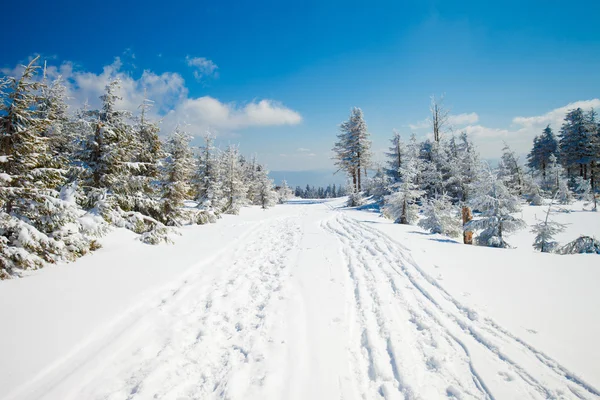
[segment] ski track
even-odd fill
[[[300,376],[289,376],[290,366],[289,351],[283,351],[288,311],[286,301],[303,235],[302,220],[310,208],[324,205],[302,205],[297,213],[260,222],[238,241],[212,260],[216,273],[206,278],[202,268],[193,269],[139,312],[130,313],[131,321],[94,337],[98,343],[80,354],[80,361],[55,365],[54,375],[39,380],[28,398],[95,399],[217,399],[284,398],[289,396],[290,385],[311,385]],[[324,259],[323,267],[346,269],[340,297],[350,312],[347,316],[348,343],[342,344],[351,362],[346,371],[332,377],[342,400],[345,394],[365,399],[572,399],[599,399],[598,390],[548,356],[493,321],[461,303],[413,261],[409,250],[378,230],[326,205],[330,210],[318,225],[324,235],[333,235],[339,242],[339,265]]]
[[[350,279],[354,282],[356,309],[361,318],[363,333],[360,343],[363,349],[361,361],[370,379],[370,394],[364,398],[374,398],[376,393],[385,398],[396,398],[397,393],[406,398],[441,398],[441,393],[424,395],[424,387],[447,387],[446,396],[453,398],[529,398],[551,399],[570,398],[592,399],[600,396],[597,390],[548,356],[509,332],[489,318],[479,318],[477,312],[461,304],[420,268],[408,255],[408,250],[376,229],[340,213],[335,218],[323,225],[341,239]],[[504,378],[500,385],[496,376],[490,379],[489,372],[484,380],[477,366],[483,356],[487,368],[496,368],[498,376]],[[407,322],[414,325],[413,333],[399,328]],[[477,363],[471,356],[474,351],[478,352]],[[389,286],[380,285],[387,281]]]

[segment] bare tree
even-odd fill
[[[431,121],[433,132],[434,140],[439,143],[441,139],[441,135],[445,127],[448,123],[449,115],[449,110],[446,109],[443,104],[444,98],[443,94],[438,100],[434,94],[431,98],[430,113],[431,111]]]

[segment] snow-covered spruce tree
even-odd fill
[[[471,221],[465,225],[465,230],[472,231],[480,231],[476,240],[478,245],[505,248],[510,247],[504,239],[504,234],[517,230],[525,226],[524,220],[510,215],[520,210],[519,198],[511,193],[505,185],[503,180],[498,177],[487,165],[483,170],[481,177],[474,186],[476,189],[469,203],[472,209],[479,212],[479,218]]]
[[[145,98],[139,107],[141,111],[133,130],[135,140],[133,144],[133,161],[129,164],[131,173],[128,187],[130,209],[156,219],[161,219],[160,184],[160,174],[161,164],[165,156],[159,136],[160,128],[156,123],[150,120],[148,113],[154,103]]]
[[[424,218],[419,221],[418,225],[425,229],[435,233],[441,234],[452,237],[459,237],[462,233],[462,225],[458,209],[453,206],[449,197],[445,194],[440,195],[442,196],[428,199],[425,203],[423,209]]]
[[[554,198],[549,205],[544,220],[533,225],[531,232],[536,234],[533,245],[534,249],[538,250],[541,252],[555,252],[558,248],[558,242],[554,241],[554,236],[558,233],[564,231],[566,225],[555,222],[549,220],[549,216]]]
[[[567,179],[563,178],[562,177],[559,181],[558,186],[558,190],[557,199],[560,204],[565,205],[571,204],[574,200],[572,191],[570,190]]]
[[[560,131],[559,139],[560,153],[560,161],[566,169],[569,178],[580,176],[587,180],[591,172],[589,168],[591,162],[594,158],[592,147],[593,130],[590,130],[590,126],[587,122],[585,113],[580,107],[567,113]]]
[[[257,183],[255,187],[255,204],[260,205],[264,209],[268,208],[272,206],[276,203],[277,199],[277,194],[274,190],[274,185],[273,180],[268,177],[268,172],[264,166],[258,164],[256,168],[256,181]]]
[[[523,175],[523,192],[530,205],[538,206],[543,205],[543,199],[542,192],[540,186],[532,176],[528,175]]]
[[[201,147],[197,165],[198,165],[197,171],[195,179],[196,185],[196,192],[195,197],[198,202],[198,207],[205,210],[214,212],[217,215],[223,210],[223,194],[221,178],[222,174],[221,168],[222,166],[219,160],[217,150],[214,146],[214,138],[208,131],[204,138],[204,146]]]
[[[286,180],[283,180],[281,184],[277,190],[277,200],[279,204],[283,204],[287,202],[293,196],[293,192],[289,186],[288,185]],[[335,191],[335,184],[333,190]],[[334,197],[336,196],[331,195]]]
[[[504,143],[503,152],[501,159],[498,166],[499,176],[508,188],[513,194],[519,195],[523,195],[524,177],[524,171],[520,164],[519,159],[515,152],[511,150],[508,144]]]
[[[369,139],[369,134],[362,110],[356,107],[351,110],[351,115],[348,121],[343,122],[340,126],[340,132],[337,137],[338,139],[333,148],[335,163],[339,170],[344,171],[352,180],[357,192],[362,191],[362,178],[371,162],[371,142]]]
[[[404,157],[405,151],[404,145],[398,132],[394,130],[392,139],[390,139],[391,144],[388,151],[385,155],[387,158],[387,167],[386,172],[390,178],[392,182],[390,183],[397,183],[401,181],[400,168],[402,165],[402,161]]]
[[[63,158],[54,158],[48,133],[53,131],[53,124],[59,117],[60,105],[53,103],[56,99],[50,96],[44,82],[35,79],[37,69],[36,58],[25,67],[21,78],[5,77],[0,80],[0,279],[20,274],[20,270],[41,268],[45,262],[55,262],[59,260],[71,260],[86,253],[94,246],[89,232],[84,229],[79,218],[80,214],[74,204],[60,198],[60,188],[65,183]]]
[[[417,200],[425,193],[420,188],[417,182],[418,172],[417,163],[418,165],[418,157],[416,153],[416,148],[411,151],[408,151],[400,171],[403,178],[402,182],[395,187],[395,191],[391,194],[385,197],[385,205],[383,209],[384,215],[391,219],[396,223],[403,224],[412,224],[416,222],[418,211]]]
[[[348,197],[347,206],[350,207],[358,207],[364,204],[364,199],[361,192],[357,190],[356,187],[352,181],[348,180],[346,187],[346,193]]]
[[[128,111],[118,110],[115,103],[119,100],[117,93],[121,82],[117,79],[112,81],[107,85],[105,94],[101,96],[102,104],[102,109],[87,112],[93,133],[91,137],[87,138],[81,157],[84,167],[84,172],[82,176],[82,187],[85,193],[84,208],[97,208],[107,220],[111,221],[115,218],[120,218],[119,213],[121,209],[126,211],[133,210],[135,202],[131,195],[129,180],[136,167],[132,164],[135,154],[136,135],[132,126],[129,122],[131,115]]]
[[[390,194],[391,192],[390,186],[392,185],[392,177],[386,173],[380,164],[376,164],[375,174],[367,180],[366,191],[366,195],[372,196],[372,199],[378,203],[383,203],[384,197]]]
[[[547,168],[550,162],[550,155],[558,156],[558,141],[549,125],[548,125],[540,136],[535,136],[533,146],[527,157],[528,161],[527,166],[533,170],[541,172],[542,181],[546,181],[546,176]]]
[[[229,145],[227,149],[223,152],[221,160],[221,168],[223,175],[221,179],[222,183],[224,203],[223,206],[223,212],[227,214],[239,214],[239,210],[248,203],[247,195],[248,191],[248,187],[244,179],[244,169],[240,161],[239,149],[233,145]]]
[[[194,160],[189,144],[191,137],[178,126],[170,136],[167,141],[166,145],[167,157],[165,161],[163,191],[162,199],[163,219],[166,225],[173,226],[179,226],[188,222],[189,216],[183,211],[184,201],[191,197],[192,189],[190,181],[195,169]]]

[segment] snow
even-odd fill
[[[215,224],[185,227],[173,245],[148,246],[135,239],[135,233],[116,228],[101,240],[103,248],[70,264],[48,267],[23,278],[0,282],[0,399],[147,399],[228,398],[232,399],[489,398],[600,398],[600,345],[600,320],[594,316],[600,307],[600,259],[594,255],[561,255],[536,253],[531,246],[534,236],[528,227],[506,238],[517,249],[497,249],[462,245],[444,236],[430,234],[416,226],[395,224],[376,213],[342,208],[345,199],[330,201],[297,200],[265,210],[255,207],[241,209],[239,217],[226,215]],[[600,213],[582,211],[580,202],[568,207],[572,212],[553,212],[551,218],[570,225],[556,238],[562,245],[582,234],[600,237]],[[526,206],[520,215],[530,226],[545,213],[545,207]]]

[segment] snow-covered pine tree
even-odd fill
[[[264,209],[268,208],[274,205],[277,200],[277,195],[274,189],[274,185],[273,180],[269,178],[267,169],[262,165],[258,164],[256,168],[256,177],[257,185],[256,183],[255,204],[259,205]]]
[[[402,182],[395,187],[395,191],[391,194],[385,197],[385,205],[383,209],[384,215],[400,224],[411,224],[415,222],[417,218],[418,208],[416,202],[424,193],[417,182],[419,171],[418,165],[419,161],[416,143],[416,139],[412,139],[413,144],[409,147],[404,161],[400,171],[402,176]]]
[[[480,245],[505,248],[510,246],[504,239],[504,234],[517,230],[525,226],[524,220],[510,215],[520,210],[519,198],[511,193],[505,185],[503,180],[498,177],[487,165],[483,170],[481,176],[476,185],[473,185],[476,189],[471,198],[469,203],[472,208],[480,213],[479,218],[471,221],[465,225],[465,230],[473,231],[477,230],[481,231],[477,238],[477,243]]]
[[[333,150],[335,154],[335,164],[351,178],[357,192],[362,191],[362,176],[370,165],[371,161],[371,142],[369,139],[369,134],[361,108],[353,107],[349,120],[344,122],[340,126],[340,132],[338,135],[338,140],[335,144]]]
[[[166,144],[167,157],[165,164],[162,201],[163,219],[166,225],[173,226],[179,226],[188,221],[188,217],[183,209],[184,205],[184,201],[190,198],[192,193],[192,188],[190,182],[192,176],[195,168],[195,161],[189,145],[191,137],[178,126],[171,135]]]
[[[543,182],[546,178],[546,171],[549,164],[551,155],[558,155],[558,141],[549,124],[544,130],[542,134],[534,138],[533,146],[527,157],[528,161],[527,166],[533,170],[539,171],[541,173]]]
[[[541,252],[555,252],[558,248],[558,242],[554,241],[554,236],[558,233],[564,231],[566,225],[549,220],[549,217],[554,198],[549,205],[544,220],[533,225],[531,232],[536,234],[533,245],[534,249],[538,250]]]
[[[240,162],[240,158],[238,148],[233,145],[229,145],[222,155],[221,161],[223,177],[221,178],[222,184],[224,202],[223,207],[223,212],[229,214],[239,214],[239,209],[248,203],[247,195],[248,191],[248,187],[244,179],[244,168]]]
[[[286,180],[284,179],[281,184],[278,190],[277,191],[277,199],[279,204],[283,204],[287,202],[293,196],[293,192],[289,186],[288,185]],[[335,189],[335,184],[334,187]]]
[[[346,187],[346,195],[348,196],[347,207],[358,207],[364,204],[364,199],[361,192],[357,190],[357,188],[352,181],[348,180]]]
[[[50,95],[45,83],[34,78],[38,68],[36,57],[25,67],[21,78],[7,76],[0,80],[0,278],[7,278],[19,274],[19,270],[40,268],[47,262],[55,262],[59,260],[71,260],[89,251],[92,246],[92,240],[79,221],[80,214],[74,204],[60,198],[60,188],[66,182],[63,158],[54,158],[49,135],[54,130],[53,125],[60,117],[61,106],[56,98]]]
[[[387,167],[386,172],[390,178],[393,183],[397,183],[401,181],[400,169],[404,155],[405,151],[403,142],[402,142],[400,134],[395,130],[394,130],[392,139],[390,139],[391,145],[385,155],[387,158]]]
[[[589,168],[590,164],[594,157],[592,147],[592,132],[589,125],[586,121],[586,117],[581,107],[568,112],[561,127],[559,144],[560,148],[560,161],[566,169],[569,178],[573,178],[581,175],[584,179],[588,179],[590,173]]]
[[[557,187],[558,192],[557,197],[558,202],[563,205],[567,205],[572,203],[574,199],[573,194],[568,185],[568,181],[564,178],[560,178],[558,184],[558,189]]]
[[[223,194],[221,178],[222,177],[221,164],[218,158],[217,150],[214,146],[214,137],[208,131],[204,138],[204,145],[200,149],[200,153],[198,159],[198,166],[196,176],[196,199],[200,208],[215,212],[217,214],[221,213],[223,206]]]
[[[503,152],[501,159],[498,166],[499,174],[499,178],[503,180],[508,189],[514,194],[519,195],[523,195],[524,177],[524,171],[520,164],[519,159],[515,152],[511,149],[507,143],[504,143]]]
[[[120,210],[128,211],[134,208],[135,203],[129,183],[129,179],[136,167],[132,162],[135,156],[136,135],[129,121],[131,112],[116,109],[116,102],[120,99],[117,92],[120,87],[120,81],[116,79],[107,84],[105,94],[101,96],[102,104],[102,110],[88,111],[87,113],[93,132],[92,136],[87,138],[81,157],[84,167],[82,186],[85,194],[84,207],[89,208],[99,207],[101,213],[109,220],[119,217]]]
[[[462,224],[458,209],[453,206],[449,197],[445,194],[437,197],[428,199],[424,204],[423,213],[424,217],[419,221],[418,225],[425,229],[430,231],[433,233],[437,233],[452,237],[459,237],[462,233]]]
[[[384,197],[391,193],[392,177],[384,171],[383,167],[379,164],[376,164],[375,174],[367,180],[367,189],[366,191],[368,196],[372,196],[372,199],[378,203],[383,203]]]
[[[131,172],[128,191],[132,210],[160,220],[162,209],[160,199],[160,171],[162,160],[166,157],[159,136],[160,128],[156,123],[150,120],[148,113],[154,103],[145,97],[139,108],[141,111],[133,130],[135,140],[133,144],[133,161],[129,164]]]

